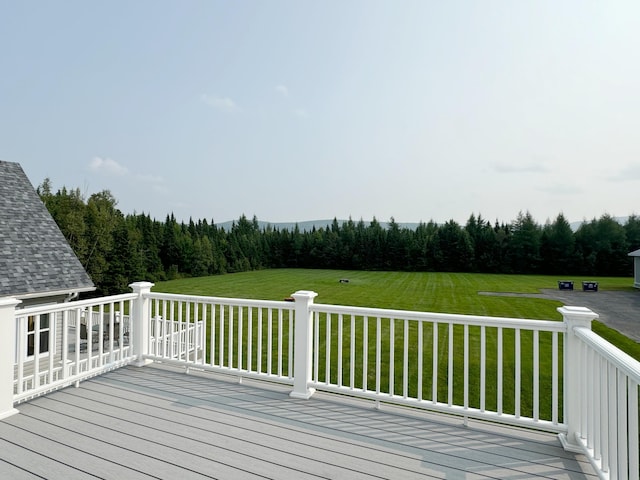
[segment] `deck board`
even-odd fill
[[[564,451],[554,435],[471,421],[466,428],[459,418],[388,405],[376,410],[373,402],[318,392],[308,401],[288,397],[290,387],[255,381],[240,382],[232,378],[194,373],[189,375],[164,367],[125,367],[85,381],[79,388],[70,387],[17,406],[21,413],[0,421],[0,478],[186,478],[263,478],[286,479],[326,478],[337,479],[381,478],[394,479],[524,479],[528,478],[597,479],[585,458]]]

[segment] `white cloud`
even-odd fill
[[[91,170],[99,173],[104,173],[110,175],[123,176],[128,173],[128,169],[112,159],[108,158],[94,157],[91,161],[89,165]]]
[[[631,165],[621,170],[608,178],[611,181],[617,182],[628,181],[635,181],[640,180],[640,164],[636,165]]]
[[[203,102],[209,106],[218,110],[227,112],[232,113],[240,110],[238,106],[231,98],[225,97],[220,97],[214,96],[207,94],[202,94],[200,98]]]
[[[136,177],[140,182],[150,185],[152,190],[157,193],[164,194],[170,192],[166,185],[163,177],[155,175],[149,174],[137,174]]]
[[[536,190],[546,193],[550,194],[559,195],[571,195],[582,194],[586,191],[582,188],[574,185],[568,184],[564,184],[555,183],[536,187]]]
[[[309,114],[305,109],[299,108],[292,111],[293,115],[294,115],[300,118],[309,118]]]
[[[158,193],[165,194],[170,192],[163,177],[151,174],[144,174],[132,172],[128,169],[112,159],[108,158],[94,157],[90,162],[89,167],[92,171],[103,174],[122,177],[128,174],[129,180],[137,184],[144,184],[149,185],[151,190]]]
[[[164,183],[164,178],[160,176],[149,174],[138,174],[137,177],[139,180],[145,183],[157,184],[161,184]]]
[[[496,163],[498,164],[494,164],[494,170],[499,173],[504,173],[508,174],[513,173],[544,173],[549,170],[543,165],[538,163],[534,163],[522,165],[514,164]]]
[[[169,193],[169,189],[166,185],[162,184],[153,184],[151,188],[155,192],[161,194],[167,194]]]
[[[288,88],[284,85],[280,84],[275,87],[275,90],[279,93],[285,97],[288,97],[289,93]]]

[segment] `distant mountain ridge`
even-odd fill
[[[314,220],[298,222],[271,222],[258,220],[258,224],[261,229],[263,229],[269,226],[275,229],[282,230],[286,229],[290,231],[294,230],[297,224],[300,231],[312,231],[314,227],[317,230],[321,228],[330,227],[333,223],[334,219]],[[401,228],[416,229],[420,223],[416,222],[403,223],[397,222],[398,226]],[[233,224],[238,222],[237,221],[229,221],[217,224],[215,225],[228,231],[231,230]],[[379,222],[379,223],[383,229],[388,228],[389,222]],[[341,226],[349,220],[337,219],[338,224]],[[369,226],[372,221],[364,221],[365,225]],[[359,221],[354,221],[354,223],[358,223]]]
[[[330,227],[333,223],[333,219],[326,219],[324,220],[314,220],[298,222],[271,222],[258,220],[258,224],[261,230],[270,226],[274,229],[293,231],[297,225],[300,231],[311,231],[315,228],[317,230],[323,228]],[[414,230],[420,225],[420,222],[397,222],[399,227]],[[237,220],[215,224],[219,227],[227,231],[231,230],[233,223],[237,224]],[[584,221],[572,222],[569,224],[574,232],[584,223],[591,220],[582,220]],[[612,217],[617,221],[624,226],[629,217]],[[378,221],[383,229],[388,229],[389,222]],[[338,224],[341,226],[349,220],[337,219]],[[370,225],[371,220],[364,222],[366,227]],[[357,224],[360,221],[359,220],[353,222]]]

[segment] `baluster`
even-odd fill
[[[629,476],[630,480],[638,480],[640,476],[640,455],[638,414],[639,408],[639,384],[631,379],[628,379],[627,391],[628,407],[628,412],[627,416],[628,420],[628,454]]]
[[[540,363],[539,352],[539,331],[534,329],[533,334],[533,417],[535,421],[539,421],[539,401],[540,397],[539,380],[540,373],[539,372]]]
[[[423,397],[423,323],[420,319],[417,323],[418,334],[418,350],[417,352],[418,356],[417,397],[418,401],[422,401]]]
[[[220,309],[219,332],[219,337],[218,341],[219,343],[218,347],[219,349],[218,353],[219,359],[219,366],[220,368],[224,367],[224,337],[225,325],[224,327],[225,319],[225,312],[226,308],[224,304],[220,304]]]
[[[380,392],[380,381],[381,371],[380,373],[381,365],[381,318],[377,316],[376,331],[376,393],[379,394]]]
[[[294,356],[294,336],[295,334],[293,321],[294,319],[294,310],[289,308],[288,313],[288,358],[287,375],[290,379],[294,378],[293,364]]]
[[[368,330],[369,316],[363,316],[363,347],[362,345],[363,353],[363,364],[362,368],[363,370],[362,383],[362,387],[363,391],[367,391],[368,387]]]
[[[313,345],[313,376],[314,382],[319,383],[319,345],[320,327],[319,329],[320,321],[320,313],[315,311],[314,318]]]
[[[247,371],[252,371],[253,366],[252,362],[253,348],[253,338],[252,340],[253,332],[253,313],[254,307],[248,307],[247,311],[248,315],[247,322]]]
[[[211,320],[210,331],[210,355],[209,353],[210,361],[210,365],[213,366],[215,365],[215,361],[216,353],[215,349],[216,343],[216,331],[217,329],[216,320],[218,308],[217,304],[213,303],[211,305]]]
[[[228,319],[228,336],[227,345],[228,351],[227,355],[228,361],[228,368],[231,369],[233,368],[233,345],[234,323],[234,306],[229,304],[228,308],[229,312]]]
[[[448,406],[453,406],[453,378],[454,374],[453,363],[453,339],[454,329],[453,323],[449,323],[448,326]]]
[[[238,307],[237,336],[237,368],[240,372],[242,370],[243,362],[242,363],[243,357],[243,340],[244,336],[243,327],[243,318],[244,308],[240,306]]]
[[[338,316],[338,329],[337,358],[338,361],[337,366],[337,384],[340,388],[342,385],[342,375],[343,343],[343,316],[341,312]]]
[[[263,319],[263,308],[258,306],[258,312],[257,335],[257,343],[258,341],[257,350],[257,373],[262,373],[262,349],[263,339],[262,335]]]
[[[389,354],[389,395],[392,396],[394,395],[394,385],[395,381],[394,377],[395,369],[394,361],[395,353],[395,319],[389,317],[389,343],[390,347]]]
[[[330,382],[330,373],[331,343],[331,314],[327,312],[326,316],[326,320],[325,343],[326,341],[325,350],[326,351],[325,358],[325,383],[328,385]]]
[[[408,395],[408,363],[409,341],[409,325],[408,320],[404,319],[404,330],[403,334],[404,338],[403,347],[404,348],[403,353],[403,398],[407,399]]]
[[[432,403],[435,404],[438,402],[438,373],[439,367],[438,356],[439,358],[438,348],[439,344],[438,339],[438,323],[434,321],[432,325],[432,390]]]
[[[355,387],[355,353],[356,349],[355,326],[355,315],[351,314],[350,317],[350,360],[349,383],[350,388],[352,391]]]
[[[480,411],[484,412],[486,408],[486,328],[483,324],[480,329]]]
[[[521,414],[521,346],[521,332],[520,328],[516,328],[515,331],[515,400],[515,417],[519,418]]]
[[[464,389],[463,400],[463,405],[464,409],[468,409],[469,405],[469,328],[468,324],[464,324],[463,329],[463,363],[464,367],[463,378]]]
[[[277,365],[277,374],[280,378],[282,375],[283,360],[282,353],[283,343],[282,345],[283,334],[282,330],[283,326],[283,311],[280,307],[278,310],[277,347],[278,354]]]
[[[559,396],[558,387],[559,383],[558,366],[558,332],[552,332],[552,421],[555,426],[559,423]],[[585,417],[581,414],[581,418]]]
[[[503,328],[498,326],[497,335],[497,402],[497,413],[501,415],[503,412]]]
[[[272,308],[268,308],[267,338],[267,374],[270,375],[272,374],[272,354],[273,342],[272,344],[273,336],[273,312]]]

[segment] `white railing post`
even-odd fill
[[[15,362],[17,341],[16,334],[15,308],[21,301],[11,297],[0,298],[0,385],[4,385],[0,390],[0,420],[8,417],[19,412],[13,407],[14,383],[14,366]]]
[[[593,400],[581,398],[581,382],[584,377],[583,370],[587,366],[582,364],[580,353],[580,341],[573,330],[580,327],[591,329],[591,321],[600,316],[586,307],[564,306],[557,309],[563,316],[564,322],[567,327],[567,331],[564,343],[564,413],[565,423],[568,428],[567,433],[558,435],[565,450],[574,452],[583,453],[583,449],[577,437],[580,433],[581,413],[581,402]]]
[[[293,390],[289,395],[294,398],[309,399],[316,390],[307,386],[311,380],[312,368],[312,335],[313,331],[312,327],[313,317],[310,307],[313,303],[314,299],[318,294],[312,291],[297,291],[291,296],[295,299],[294,346],[294,381]]]
[[[130,327],[133,334],[133,343],[134,353],[137,357],[134,365],[140,367],[153,362],[143,357],[149,353],[150,317],[150,310],[149,305],[150,301],[146,296],[151,290],[154,284],[150,282],[134,282],[128,286],[139,296],[133,302],[130,323]]]

